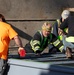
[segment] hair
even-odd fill
[[[4,23],[5,21],[6,23],[5,17],[1,14],[0,13],[0,17]]]
[[[42,30],[45,30],[50,31],[52,27],[52,26],[49,22],[45,22],[42,26]]]

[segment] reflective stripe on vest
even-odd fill
[[[41,45],[40,44],[40,41],[34,40],[35,41],[31,40],[30,43],[31,46],[33,51],[36,52],[36,50],[40,49],[40,47],[39,46],[33,47],[37,44]]]
[[[56,47],[62,52],[62,51],[64,48],[64,47],[61,41],[57,39],[57,40],[53,42],[53,45]]]
[[[71,37],[67,37],[66,40],[67,42],[71,42],[74,43],[74,36],[69,36]]]
[[[58,49],[62,52],[64,48],[64,46],[62,46]]]
[[[53,42],[53,45],[56,46],[61,42],[59,40],[55,40],[57,41]]]

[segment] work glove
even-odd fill
[[[41,56],[41,52],[42,51],[38,50],[36,51],[36,55]]]
[[[26,51],[24,50],[25,49],[20,47],[18,50],[18,52],[20,56],[21,57],[25,57],[26,55]]]

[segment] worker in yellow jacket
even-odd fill
[[[52,43],[57,49],[59,49],[60,52],[63,52],[64,48],[63,44],[55,35],[51,33],[52,27],[52,26],[49,22],[45,22],[42,26],[42,29],[37,31],[31,40],[32,41],[30,41],[26,44],[25,49],[27,53],[35,53],[39,55],[42,54],[42,53],[47,46]]]
[[[68,18],[70,14],[70,11],[68,10],[64,10],[61,15],[61,18],[56,20],[56,21],[53,26],[52,31],[55,36],[59,38],[58,39],[62,41],[64,45],[66,40],[65,39],[68,32],[68,28],[64,28],[62,33],[62,29],[61,31],[60,26],[62,23],[63,21],[64,23],[64,20]],[[65,51],[66,50],[66,46],[64,46]],[[63,35],[62,36],[62,34],[63,34]]]

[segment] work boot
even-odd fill
[[[66,50],[66,52],[65,53],[67,58],[72,59],[72,52],[71,48],[67,47]]]

